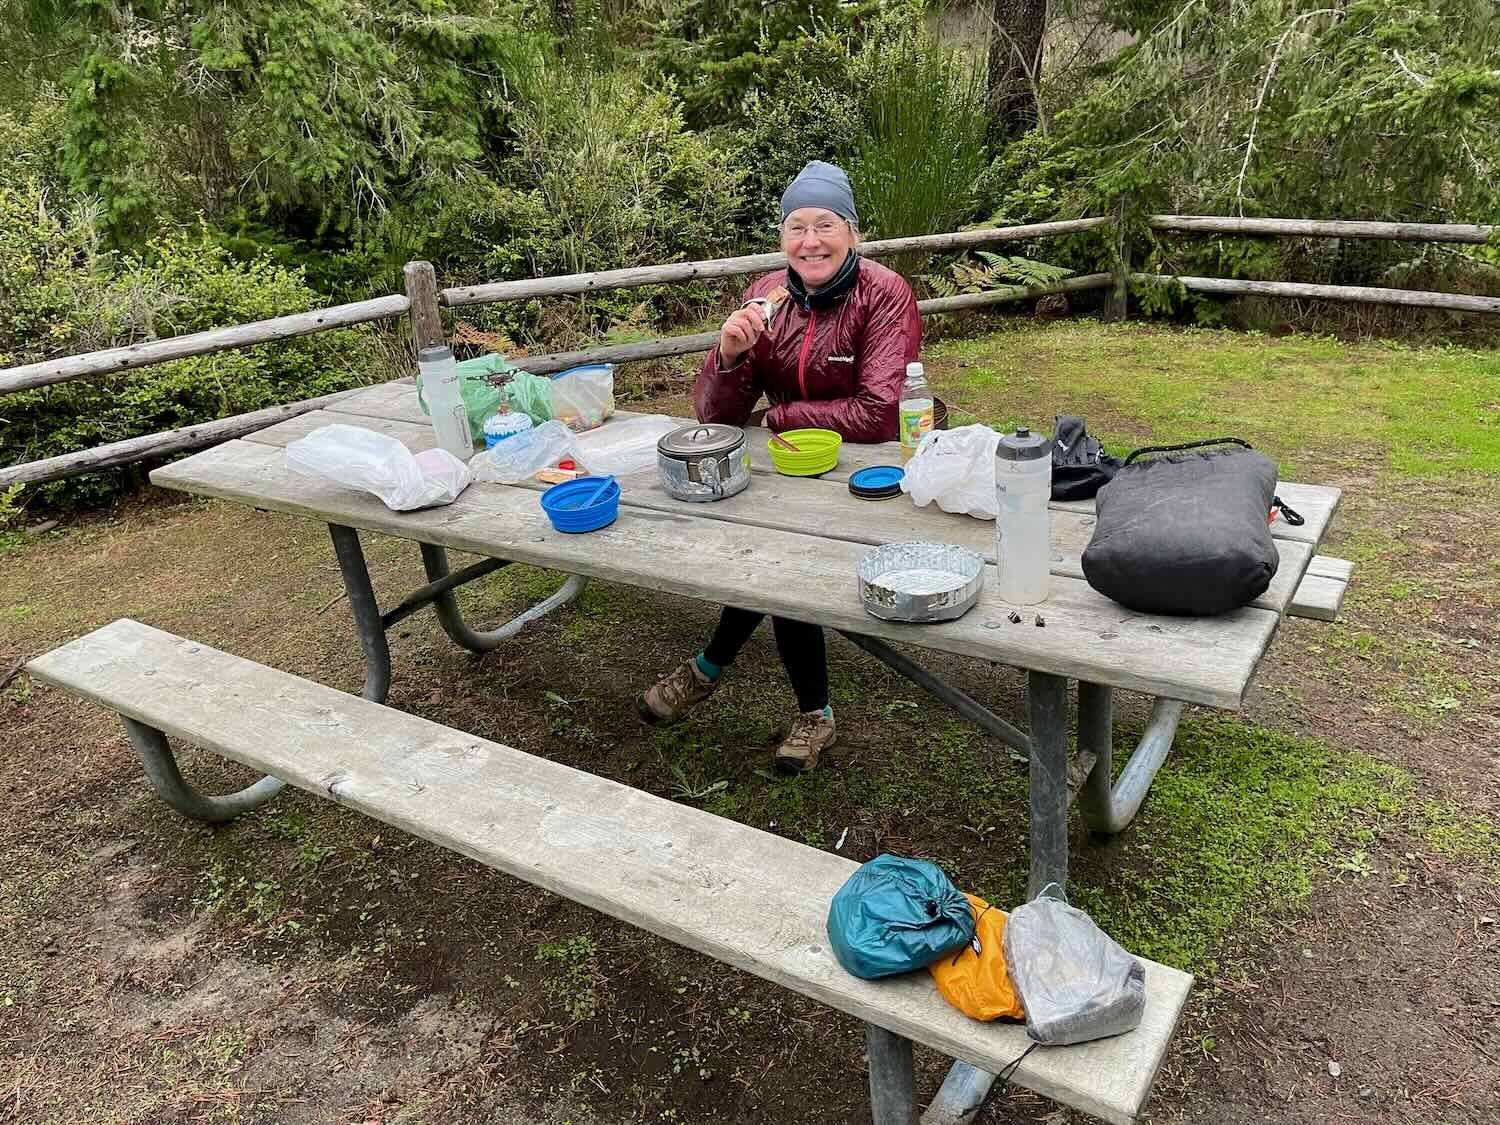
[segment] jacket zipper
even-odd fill
[[[800,354],[798,373],[800,391],[802,400],[806,402],[808,395],[805,380],[805,370],[808,354],[810,350],[816,318],[816,310],[809,309],[809,321]]]

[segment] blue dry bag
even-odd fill
[[[837,960],[850,973],[863,979],[874,979],[923,968],[943,955],[971,941],[975,931],[974,918],[967,899],[934,863],[883,854],[860,867],[834,895],[827,922],[828,935]]]

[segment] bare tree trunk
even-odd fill
[[[577,29],[576,6],[575,0],[551,0],[551,12],[554,33],[561,37],[572,38],[576,33]]]
[[[1001,137],[1015,137],[1037,124],[1038,110],[1035,87],[1040,72],[1047,15],[1047,0],[993,0],[991,33],[988,67],[988,88],[994,133]]]

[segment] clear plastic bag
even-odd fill
[[[975,424],[945,431],[933,431],[924,436],[906,468],[901,487],[919,507],[934,502],[945,511],[993,521],[997,515],[995,457],[1000,435],[988,426]]]
[[[458,458],[440,448],[413,455],[400,440],[363,427],[335,424],[323,426],[285,448],[285,463],[293,472],[376,494],[391,510],[404,511],[451,503],[472,480],[469,470]]]
[[[562,422],[551,420],[533,428],[514,435],[476,454],[468,463],[474,479],[491,483],[515,484],[531,478],[537,471],[554,466],[562,459],[575,455],[576,436]]]
[[[646,415],[619,420],[577,436],[574,445],[577,458],[581,465],[591,473],[601,475],[625,475],[655,467],[658,462],[657,444],[662,437],[678,429],[680,424],[665,415]]]
[[[590,430],[602,424],[614,412],[614,366],[610,364],[596,364],[566,370],[553,377],[551,384],[551,417],[564,423],[577,433]]]
[[[1085,912],[1068,904],[1056,883],[1052,883],[1035,898],[1012,912],[1003,935],[1006,968],[1024,1009],[1029,1037],[1041,1045],[1056,1046],[1082,1042],[1125,1033],[1139,1025],[1145,1006],[1144,969],[1138,961],[1104,933]]]

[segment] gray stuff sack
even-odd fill
[[[1073,1044],[1121,1034],[1139,1026],[1145,1006],[1144,970],[1140,962],[1105,934],[1084,911],[1067,904],[1055,882],[1011,913],[1003,938],[1006,967],[1024,1009],[1029,1038],[1046,1047]]]
[[[1276,464],[1238,439],[1222,438],[1179,446],[1149,447],[1132,453],[1110,481],[1097,491],[1094,535],[1081,556],[1083,575],[1092,588],[1130,609],[1142,613],[1208,616],[1229,612],[1246,605],[1266,591],[1279,566],[1279,554],[1268,526],[1277,480]],[[1137,460],[1147,452],[1164,455]]]

